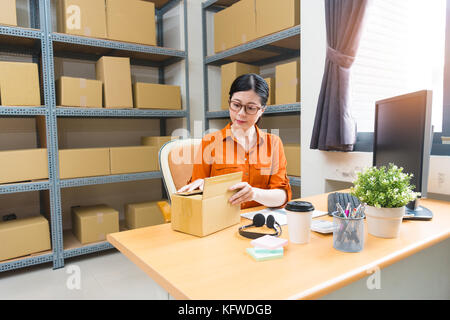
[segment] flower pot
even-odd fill
[[[366,206],[365,213],[367,221],[368,233],[374,236],[384,238],[397,238],[400,232],[400,228],[405,211],[405,206],[397,208],[378,208],[370,206]]]

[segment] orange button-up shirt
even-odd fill
[[[243,181],[248,183],[253,187],[264,189],[281,189],[286,191],[287,201],[291,200],[292,196],[291,188],[286,171],[286,166],[287,162],[285,156],[282,141],[278,136],[264,132],[255,125],[257,137],[257,142],[248,152],[236,141],[231,132],[231,122],[226,127],[219,131],[207,135],[202,139],[201,148],[197,153],[195,158],[191,182],[199,179],[242,171],[243,173]],[[241,209],[262,205],[254,201],[241,203]]]

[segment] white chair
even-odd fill
[[[159,152],[159,162],[165,187],[170,201],[173,194],[182,187],[187,184],[191,177],[195,156],[201,143],[201,139],[181,139],[177,140],[173,140],[168,142],[162,146]]]

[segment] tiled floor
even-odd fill
[[[148,276],[118,251],[108,249],[108,251],[65,260],[65,267],[54,271],[51,264],[40,265],[22,269],[0,273],[0,300],[17,299],[96,299],[100,300],[105,299],[168,299],[168,293],[161,288]]]

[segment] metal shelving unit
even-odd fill
[[[207,36],[207,11],[216,12],[227,8],[240,0],[207,0],[202,3],[203,48],[203,56],[204,60],[203,77],[204,81],[205,129],[209,130],[209,121],[212,119],[224,119],[229,117],[229,110],[213,111],[209,111],[209,99],[208,66],[218,66],[235,61],[260,66],[282,61],[300,56],[300,37],[301,29],[300,25],[272,34],[257,39],[236,47],[220,52],[216,54],[208,55]],[[274,116],[301,115],[301,103],[294,103],[285,105],[269,105],[264,114],[266,116]],[[300,177],[289,177],[291,185],[301,187],[301,181]]]
[[[50,224],[52,251],[0,262],[0,272],[21,268],[33,265],[52,262],[54,269],[64,267],[64,259],[114,248],[106,241],[73,248],[64,249],[61,203],[61,189],[75,187],[112,183],[153,179],[161,179],[161,172],[151,172],[72,179],[59,179],[59,172],[57,122],[57,117],[77,117],[160,118],[160,133],[165,135],[165,120],[169,118],[186,118],[189,131],[189,96],[187,20],[187,0],[152,0],[156,5],[157,28],[157,46],[149,46],[131,43],[83,37],[57,33],[52,30],[51,0],[32,0],[30,4],[30,20],[32,28],[0,26],[0,52],[13,52],[32,55],[34,62],[41,64],[41,84],[45,105],[33,107],[0,107],[0,116],[13,117],[22,117],[45,116],[46,124],[49,173],[49,179],[42,181],[0,185],[0,194],[48,190],[50,198]],[[54,63],[54,56],[87,60],[96,60],[104,55],[130,57],[131,64],[157,67],[159,71],[159,83],[164,83],[164,68],[174,63],[185,60],[185,110],[104,109],[66,108],[56,106]],[[184,51],[163,47],[163,15],[180,3],[184,10]]]

